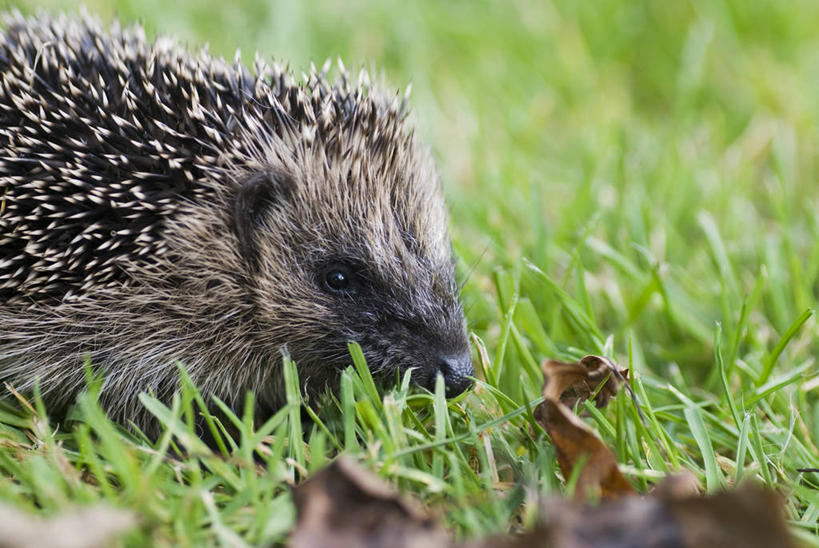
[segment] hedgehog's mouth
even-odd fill
[[[474,373],[471,352],[465,337],[431,337],[428,333],[424,335],[404,326],[399,327],[383,325],[378,330],[379,336],[357,338],[371,371],[387,381],[396,379],[396,374],[411,370],[411,380],[413,384],[431,391],[435,390],[436,379],[439,375],[443,377],[447,397],[456,397],[472,386]],[[456,339],[457,344],[447,344],[446,340]]]
[[[453,355],[446,355],[442,354],[438,356],[436,365],[437,369],[436,374],[432,377],[434,383],[435,377],[439,373],[443,376],[446,388],[446,393],[447,397],[453,397],[459,395],[472,386],[473,382],[471,378],[474,374],[474,370],[472,362],[471,353],[468,348],[465,352],[461,352]],[[434,384],[431,388],[434,390]]]
[[[411,369],[411,381],[413,385],[421,387],[431,392],[435,392],[435,387],[438,375],[442,377],[445,385],[445,394],[448,399],[460,395],[472,386],[474,372],[470,352],[467,350],[461,353],[449,354],[442,353],[434,354],[422,362],[410,363],[398,368],[402,373]]]

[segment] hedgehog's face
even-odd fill
[[[318,298],[335,318],[329,349],[336,345],[345,357],[340,363],[349,363],[345,347],[339,344],[351,340],[360,343],[369,364],[374,371],[386,374],[413,368],[412,379],[417,384],[432,390],[437,374],[443,375],[448,395],[457,395],[470,386],[473,372],[462,309],[457,299],[456,289],[448,282],[455,277],[450,267],[443,267],[444,279],[434,280],[434,274],[411,286],[395,286],[395,279],[390,273],[379,270],[353,256],[317,263],[315,270],[315,284],[324,295]],[[401,275],[399,283],[404,282],[406,277]]]
[[[471,386],[472,364],[447,230],[447,218],[438,183],[425,156],[415,151],[403,171],[378,170],[369,157],[368,173],[352,159],[340,165],[328,166],[311,158],[296,169],[267,169],[248,178],[239,190],[234,209],[234,228],[242,255],[255,281],[260,325],[269,332],[271,342],[284,340],[301,370],[312,377],[306,381],[319,384],[336,379],[340,368],[350,363],[347,341],[359,342],[373,372],[387,378],[411,368],[413,382],[431,389],[438,374],[443,375],[449,395],[456,395]]]

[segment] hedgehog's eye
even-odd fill
[[[334,270],[327,273],[325,280],[330,289],[340,291],[348,289],[350,285],[349,276],[345,272],[338,270]]]
[[[328,291],[336,293],[344,293],[349,294],[355,292],[358,288],[358,280],[356,275],[352,268],[347,265],[335,263],[325,268],[323,276],[323,284]]]

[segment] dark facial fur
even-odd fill
[[[103,30],[90,18],[26,19],[12,14],[0,42],[0,376],[24,391],[38,378],[45,396],[55,405],[69,402],[84,385],[83,355],[104,373],[102,401],[118,420],[148,423],[136,395],[150,389],[166,400],[176,388],[176,360],[182,361],[203,393],[236,405],[251,388],[263,407],[272,409],[282,404],[280,358],[283,347],[293,356],[308,392],[332,384],[349,360],[347,341],[359,341],[374,372],[389,378],[412,367],[414,381],[428,387],[441,372],[452,394],[465,390],[472,372],[463,313],[459,304],[443,199],[432,163],[407,124],[404,104],[367,85],[366,73],[352,86],[345,72],[335,84],[314,70],[305,82],[297,85],[286,71],[256,61],[254,74],[203,53],[192,55],[164,39],[147,44],[140,28]]]

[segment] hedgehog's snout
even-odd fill
[[[474,370],[470,350],[454,355],[439,355],[436,362],[437,372],[443,376],[445,383],[447,397],[454,397],[464,392],[471,386],[473,382],[471,378],[474,374]]]

